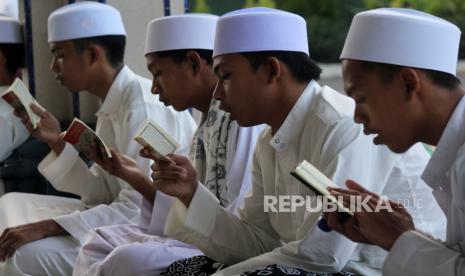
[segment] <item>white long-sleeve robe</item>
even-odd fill
[[[430,161],[425,170],[422,177],[433,189],[433,194],[447,216],[447,237],[444,243],[415,231],[406,232],[394,243],[384,265],[383,272],[385,276],[404,275],[416,275],[427,276],[431,275],[454,276],[465,275],[465,118],[465,97],[462,97],[450,118]]]
[[[125,225],[97,228],[88,238],[87,242],[81,249],[72,275],[110,275],[115,276],[122,275],[157,275],[172,263],[177,260],[203,254],[198,249],[191,245],[165,237],[163,231],[167,213],[174,199],[174,198],[157,191],[156,197],[153,204],[145,200],[142,205],[140,227],[132,225]],[[193,144],[195,145],[198,136],[202,136],[203,147],[207,153],[217,151],[216,145],[206,137],[217,137],[218,133],[222,131],[228,132],[227,144],[225,148],[226,162],[226,188],[222,195],[228,202],[227,208],[234,214],[242,203],[245,196],[250,190],[251,182],[250,166],[255,145],[263,126],[244,128],[239,127],[235,121],[229,121],[229,115],[218,109],[219,103],[213,100],[208,114],[213,115],[219,122],[224,117],[225,121],[221,125],[221,129],[216,129],[214,125],[204,121],[197,131]],[[206,163],[215,161],[207,157]],[[197,172],[201,175],[206,175],[206,172]]]
[[[420,196],[428,207],[428,213],[421,209],[411,213],[417,222],[428,227],[424,230],[441,233],[444,228],[444,216],[432,198],[431,189],[418,179],[428,157],[421,144],[405,156],[396,155],[383,146],[373,146],[372,138],[363,134],[361,126],[353,122],[354,103],[351,99],[327,87],[321,88],[316,82],[311,81],[277,132],[273,136],[270,129],[266,130],[258,142],[254,156],[252,192],[246,199],[239,219],[220,206],[217,199],[202,186],[198,186],[189,208],[178,200],[173,203],[165,227],[165,234],[172,237],[195,245],[211,258],[233,266],[220,271],[219,275],[230,275],[276,263],[298,267],[311,271],[335,272],[344,269],[353,270],[362,274],[379,273],[386,254],[373,246],[357,245],[336,232],[324,233],[315,226],[320,214],[307,212],[305,206],[297,208],[295,212],[264,212],[264,196],[314,195],[311,191],[292,177],[290,173],[301,160],[306,159],[342,188],[347,178],[365,184],[368,189],[396,199],[412,199]]]
[[[80,246],[90,230],[98,227],[118,224],[137,223],[141,196],[126,183],[109,174],[96,164],[89,168],[79,157],[77,151],[68,143],[58,157],[53,151],[39,164],[39,170],[56,189],[80,195],[81,201],[70,199],[59,199],[49,196],[41,196],[16,193],[0,198],[0,222],[3,228],[61,214],[52,218],[68,232],[70,236],[48,238],[23,245],[7,263],[4,269],[4,275],[25,274],[70,275]],[[150,161],[140,157],[138,153],[141,147],[133,138],[142,125],[149,119],[154,120],[182,145],[178,152],[187,154],[196,125],[188,112],[179,113],[159,102],[158,97],[150,93],[151,82],[133,73],[128,67],[124,67],[118,74],[97,114],[97,124],[96,131],[106,144],[135,159],[143,171],[150,175]],[[74,212],[69,212],[74,208]]]
[[[26,141],[29,136],[29,134],[19,118],[15,117],[13,113],[13,109],[2,99],[0,99],[0,162],[4,161],[12,152],[13,150]],[[0,196],[4,194],[4,183],[0,177]],[[0,94],[6,91],[7,87],[0,87]]]

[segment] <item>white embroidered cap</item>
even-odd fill
[[[225,54],[245,52],[264,51],[295,51],[309,54],[306,22],[301,16],[291,13],[275,9],[258,7],[259,8],[248,8],[235,11],[225,14],[219,18],[216,31],[213,57]]]
[[[126,35],[125,29],[123,23],[120,12],[112,6],[96,2],[83,1],[64,6],[51,13],[48,19],[48,42],[54,42],[91,37],[111,35]]]
[[[200,49],[213,50],[213,48],[215,33],[218,16],[206,14],[184,14],[180,15],[176,15],[159,18],[153,20],[148,24],[146,40],[145,54],[156,52],[171,50],[190,49]]]
[[[354,17],[343,48],[340,58],[383,63],[440,71],[456,75],[458,52],[461,32],[457,26],[441,18],[422,12],[410,9],[388,8],[382,8],[358,13]]]

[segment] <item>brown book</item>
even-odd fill
[[[110,159],[112,157],[111,153],[108,148],[100,137],[89,127],[85,123],[75,117],[71,124],[67,130],[63,140],[75,146],[78,151],[88,155],[88,153],[94,149],[96,144],[100,150],[97,154],[101,154],[101,152],[105,152]]]
[[[35,129],[40,120],[40,116],[33,112],[31,108],[31,104],[34,103],[41,107],[38,103],[33,97],[30,93],[26,86],[21,79],[17,78],[12,84],[1,96],[15,111],[23,116],[25,116],[30,120],[33,127]]]

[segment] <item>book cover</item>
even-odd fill
[[[20,78],[16,78],[12,85],[3,93],[1,97],[17,112],[21,114],[21,116],[26,116],[30,120],[33,127],[35,129],[41,118],[36,114],[32,110],[30,106],[33,103],[37,104],[40,108],[40,106],[37,102],[32,96],[26,86]]]
[[[171,159],[166,156],[167,155],[175,152],[175,151],[180,145],[165,131],[156,123],[152,121],[147,121],[143,126],[134,139],[144,147],[148,147],[156,158],[164,161],[174,163]]]
[[[295,170],[291,171],[291,175],[292,175],[308,188],[310,189],[317,195],[326,197],[329,201],[337,205],[339,210],[353,216],[353,213],[348,209],[332,195],[330,193],[328,190],[329,187],[339,188],[332,181],[306,160],[304,160],[295,168]]]
[[[89,127],[85,123],[75,117],[65,134],[63,140],[75,146],[78,151],[82,152],[88,156],[90,151],[97,145],[99,149],[104,149],[104,151],[107,155],[107,157],[112,158],[111,153],[108,148],[100,137]],[[96,154],[101,154],[101,150]]]

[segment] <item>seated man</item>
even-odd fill
[[[47,143],[52,150],[39,166],[41,173],[59,190],[73,193],[80,196],[81,200],[56,197],[13,193],[0,197],[0,211],[5,220],[0,221],[3,227],[17,226],[5,230],[0,238],[0,261],[7,261],[4,267],[3,275],[29,274],[52,275],[70,275],[79,249],[88,233],[94,228],[110,225],[136,223],[139,219],[141,196],[125,182],[109,174],[96,164],[89,168],[71,145],[64,142],[60,137],[61,130],[56,119],[52,114],[33,105],[33,109],[41,118],[38,128],[33,130],[30,122],[22,119],[34,137]],[[53,57],[51,68],[57,79],[74,93],[81,91],[87,91],[101,99],[102,104],[97,114],[97,124],[96,131],[106,144],[135,159],[146,176],[150,173],[150,160],[142,158],[138,155],[140,145],[132,139],[146,120],[153,119],[180,143],[180,152],[187,153],[196,126],[188,112],[179,113],[161,104],[158,97],[150,94],[150,81],[137,75],[124,65],[125,31],[120,13],[111,6],[95,2],[80,2],[59,8],[49,16],[48,29],[50,47]],[[25,225],[15,226],[23,223],[30,223]]]
[[[16,78],[23,76],[21,71],[24,66],[24,47],[20,22],[16,20],[5,16],[0,16],[0,29],[5,31],[0,32],[0,94],[3,94]],[[29,134],[19,118],[15,117],[13,113],[13,109],[2,99],[0,99],[0,163],[4,161],[12,152],[12,151],[28,139]],[[4,194],[4,185],[0,175],[0,196]]]
[[[353,20],[342,53],[344,86],[349,95],[356,100],[356,111],[353,116],[357,123],[363,124],[365,129],[374,129],[378,134],[377,143],[386,145],[395,152],[404,152],[417,142],[422,142],[437,146],[422,176],[425,182],[433,188],[433,194],[447,216],[447,238],[444,243],[421,231],[421,227],[403,207],[391,202],[394,212],[369,213],[363,210],[356,212],[354,218],[340,224],[336,213],[325,214],[330,226],[354,241],[379,245],[389,252],[383,268],[383,275],[442,275],[446,276],[465,275],[465,208],[465,151],[465,88],[456,76],[457,62],[461,33],[458,27],[443,19],[418,11],[406,9],[376,9],[357,14]],[[335,190],[336,195],[358,195],[376,204],[378,197],[353,181],[348,183],[349,190]]]
[[[199,174],[197,179],[214,194],[224,207],[235,213],[242,202],[245,194],[249,191],[251,180],[250,167],[254,148],[262,126],[246,128],[240,127],[230,118],[228,113],[220,110],[218,101],[211,99],[218,80],[212,69],[212,53],[217,17],[212,15],[186,14],[155,19],[148,26],[146,49],[147,66],[153,77],[152,92],[159,95],[165,105],[171,105],[178,111],[194,108],[202,112],[201,124],[197,130],[192,141],[190,157]],[[144,195],[140,227],[129,225],[98,228],[90,235],[80,251],[73,273],[75,275],[157,275],[176,260],[204,254],[193,246],[164,237],[163,230],[167,212],[175,199],[151,188],[154,184],[138,180],[144,178],[139,176],[128,176],[131,170],[125,163],[116,160],[119,156],[116,152],[114,160],[95,160],[110,169]],[[202,36],[197,34],[201,28]]]
[[[425,208],[414,208],[410,205],[413,216],[424,231],[442,235],[444,228],[444,216],[432,197],[431,190],[419,178],[421,170],[428,160],[428,155],[421,143],[403,155],[395,154],[385,147],[372,145],[373,136],[364,135],[362,128],[353,122],[354,101],[328,87],[320,87],[317,81],[321,70],[309,57],[305,19],[294,14],[267,8],[253,8],[236,11],[222,16],[218,21],[215,42],[213,67],[220,80],[214,94],[221,104],[242,127],[265,123],[269,126],[264,132],[257,143],[253,164],[252,192],[246,198],[238,218],[222,207],[216,197],[203,186],[197,184],[195,170],[186,158],[176,155],[171,156],[177,164],[156,163],[154,174],[154,183],[158,190],[178,198],[169,212],[164,230],[167,235],[196,246],[211,258],[231,266],[218,272],[219,275],[231,275],[273,264],[299,267],[311,271],[333,273],[344,270],[366,275],[379,274],[385,257],[385,252],[374,246],[358,245],[334,231],[326,234],[316,225],[321,213],[297,204],[288,209],[289,197],[309,197],[309,204],[315,200],[315,194],[289,174],[301,160],[307,160],[342,188],[346,179],[351,178],[370,184],[369,188],[396,200],[422,200]],[[266,208],[270,197],[282,202],[283,210],[278,209],[280,204],[275,205],[276,211]],[[179,271],[175,268],[166,272],[173,275]]]

